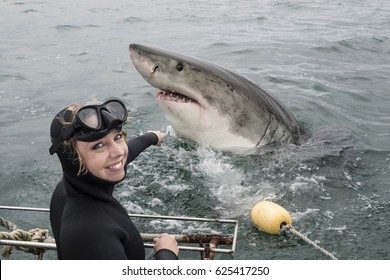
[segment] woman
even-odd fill
[[[125,177],[128,164],[147,148],[152,145],[160,145],[166,135],[159,131],[149,132],[128,141],[122,127],[127,118],[127,109],[121,101],[115,99],[111,99],[100,105],[90,105],[84,106],[74,105],[61,110],[52,121],[50,134],[52,145],[49,150],[51,155],[57,153],[63,169],[63,178],[58,184],[52,196],[50,207],[50,220],[57,247],[58,259],[145,259],[145,252],[141,236],[129,217],[127,212],[113,196],[113,190],[116,184],[122,181]],[[156,259],[177,259],[178,249],[174,236],[164,234],[154,240],[155,244],[154,248]]]

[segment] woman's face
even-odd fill
[[[128,154],[128,148],[125,137],[121,131],[113,131],[98,141],[90,142],[76,141],[76,148],[78,151],[80,156],[88,171],[97,177],[106,180],[116,182],[122,180],[125,175],[125,166]]]

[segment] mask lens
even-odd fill
[[[79,110],[78,115],[79,121],[80,121],[86,126],[92,129],[99,129],[100,127],[101,126],[99,117],[96,109],[92,108],[83,108]]]
[[[113,100],[114,101],[109,101],[106,103],[105,104],[106,109],[114,116],[119,120],[124,121],[126,120],[127,114],[126,108],[125,108],[123,104],[117,101]]]

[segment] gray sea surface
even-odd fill
[[[267,197],[291,212],[294,227],[340,259],[390,259],[390,185],[390,1],[341,0],[337,1],[313,0],[282,1],[278,0],[206,0],[159,0],[127,1],[123,0],[51,1],[1,0],[0,8],[0,205],[48,208],[53,190],[62,175],[58,159],[49,155],[49,126],[54,115],[65,106],[75,102],[85,103],[94,97],[104,100],[110,97],[120,98],[127,104],[131,120],[126,126],[130,137],[151,130],[170,128],[155,101],[156,90],[146,83],[135,70],[129,58],[128,47],[129,43],[143,43],[206,59],[249,78],[270,92],[284,104],[314,137],[301,146],[288,145],[273,148],[255,156],[242,156],[213,150],[170,136],[161,147],[151,147],[129,165],[127,179],[116,188],[115,195],[130,213],[236,219],[240,221],[237,249],[233,257],[219,253],[216,259],[329,259],[324,255],[295,236],[271,235],[261,232],[250,223],[250,210],[259,201]],[[226,228],[204,223],[134,219],[141,232],[191,233],[196,232],[224,232]],[[37,227],[51,229],[47,213],[0,210],[0,215],[16,223],[19,228],[27,230]],[[36,259],[31,255],[15,250],[10,259]],[[179,256],[183,259],[199,259],[199,253],[182,251]],[[44,259],[56,259],[55,251],[45,253]],[[147,248],[147,254],[150,259],[152,252]]]

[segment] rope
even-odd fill
[[[6,228],[11,231],[13,231],[17,229],[17,226],[13,223],[0,217],[0,225]]]
[[[42,229],[36,228],[29,231],[25,231],[17,228],[17,226],[1,217],[0,218],[0,225],[6,228],[12,232],[0,232],[0,239],[13,240],[19,241],[42,242],[50,242],[51,244],[55,240],[49,236],[47,229]],[[7,245],[3,247],[2,256],[7,258],[11,255],[13,247],[18,250],[37,255],[39,260],[43,259],[43,254],[45,251],[45,249],[37,248],[28,248],[20,246],[9,246]]]
[[[281,234],[283,232],[290,232],[303,240],[307,243],[311,245],[315,248],[320,251],[325,255],[332,259],[333,260],[338,260],[335,256],[323,248],[321,247],[304,235],[296,230],[292,225],[284,225],[281,230]]]

